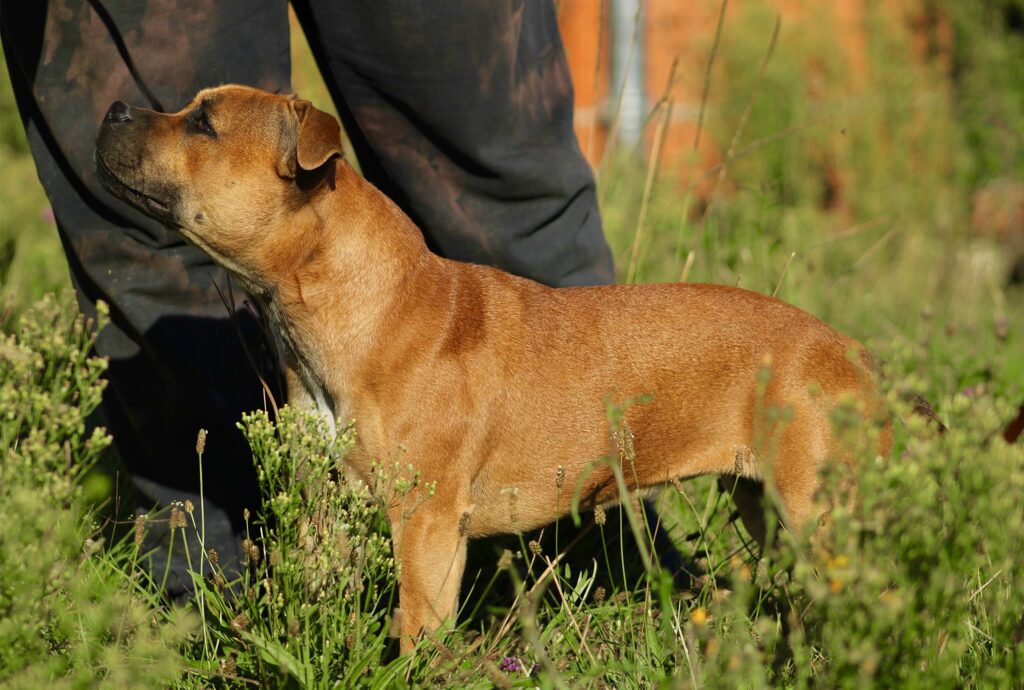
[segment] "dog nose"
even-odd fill
[[[105,119],[107,122],[121,124],[132,121],[129,106],[121,101],[115,101],[110,107],[106,114]]]

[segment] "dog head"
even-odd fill
[[[109,192],[157,220],[180,231],[219,262],[243,277],[251,277],[252,264],[263,247],[285,229],[296,208],[308,202],[311,196],[334,183],[335,159],[342,154],[339,124],[335,118],[313,107],[309,102],[241,86],[230,85],[201,91],[188,106],[176,113],[166,114],[115,102],[105,116],[96,141],[96,166],[101,183]]]

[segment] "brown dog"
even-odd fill
[[[711,472],[773,481],[789,525],[796,528],[821,513],[814,500],[821,463],[843,456],[833,439],[828,413],[846,395],[870,418],[883,415],[864,348],[808,314],[770,297],[730,287],[688,284],[553,289],[491,268],[448,261],[429,252],[419,230],[390,200],[360,177],[341,157],[338,122],[306,102],[234,85],[205,90],[180,113],[164,114],[113,104],[97,140],[97,168],[109,191],[180,231],[233,273],[269,313],[288,349],[290,402],[318,407],[331,421],[355,419],[358,442],[347,463],[369,483],[372,462],[401,456],[436,493],[410,513],[400,504],[389,509],[399,564],[402,648],[410,649],[416,635],[454,615],[468,538],[533,529],[567,513],[575,489],[586,507],[615,501],[620,497],[610,464],[592,465],[600,457],[626,457],[623,475],[631,490]],[[628,408],[619,434],[611,434],[605,402],[621,403],[639,396],[651,397]],[[789,409],[788,421],[771,420],[762,412],[770,406]],[[884,421],[880,452],[887,452],[891,431]],[[758,373],[770,364],[770,379]]]

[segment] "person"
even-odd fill
[[[199,505],[198,429],[209,430],[202,462],[207,542],[227,572],[240,568],[244,510],[256,509],[259,493],[249,448],[236,426],[243,411],[267,407],[267,393],[284,400],[276,360],[255,310],[202,251],[103,191],[97,179],[93,159],[94,140],[103,115],[115,99],[165,112],[180,109],[203,87],[237,82],[276,92],[291,92],[287,0],[145,0],[51,0],[0,4],[0,36],[16,99],[40,178],[51,203],[82,312],[92,316],[99,299],[110,305],[111,323],[97,336],[96,353],[110,359],[103,408],[118,451],[136,486],[142,511],[185,499]],[[574,136],[572,84],[551,2],[470,0],[294,0],[293,5],[365,175],[418,223],[433,250],[452,259],[490,264],[556,287],[608,283],[614,280],[612,256],[603,235],[593,177]],[[175,597],[189,590],[186,559],[173,556],[167,592]],[[148,538],[159,573],[168,532],[152,529]]]

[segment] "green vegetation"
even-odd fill
[[[104,499],[109,487],[105,476],[91,471],[111,439],[101,428],[87,430],[86,417],[99,405],[105,362],[89,355],[95,324],[88,324],[68,306],[47,297],[21,318],[17,335],[0,336],[0,444],[4,449],[0,473],[0,679],[8,687],[26,689],[44,687],[77,688],[94,687],[97,682],[113,688],[149,688],[173,682],[182,670],[177,649],[189,633],[193,616],[184,610],[162,610],[154,587],[134,565],[137,548],[120,541],[107,548],[106,535],[93,524],[95,501]]]
[[[0,53],[0,168],[3,184],[0,194],[0,302],[17,311],[47,294],[70,286],[68,271],[48,202],[36,176],[36,172],[14,100],[4,59]]]
[[[194,565],[198,595],[186,607],[169,606],[141,563],[140,543],[148,522],[119,516],[109,475],[95,468],[110,438],[88,422],[99,400],[103,362],[87,357],[94,327],[84,323],[65,299],[37,298],[66,284],[66,269],[14,115],[9,89],[0,88],[0,162],[6,178],[0,203],[0,277],[8,310],[0,348],[0,683],[12,687],[425,687],[1019,687],[1024,674],[1024,510],[1024,443],[1006,444],[1001,432],[1024,398],[1024,287],[1009,284],[1006,245],[970,233],[971,197],[993,179],[1024,181],[1024,5],[1018,0],[934,1],[923,6],[950,19],[954,34],[951,72],[940,53],[912,54],[908,28],[890,20],[883,3],[868,4],[867,80],[858,94],[847,87],[852,69],[813,27],[828,20],[825,8],[785,25],[761,78],[773,17],[753,2],[726,24],[713,73],[706,134],[725,152],[742,123],[735,157],[711,196],[699,197],[664,169],[646,192],[647,163],[620,154],[599,175],[606,230],[624,275],[634,251],[641,208],[645,208],[636,269],[638,280],[705,280],[777,294],[865,342],[885,361],[890,402],[906,421],[890,458],[861,450],[856,470],[829,472],[826,485],[838,497],[857,487],[857,500],[833,512],[828,527],[800,545],[781,532],[761,555],[731,516],[732,499],[705,477],[668,487],[658,498],[663,525],[694,572],[679,582],[621,538],[638,506],[580,517],[590,528],[563,561],[568,526],[478,546],[470,561],[458,628],[422,642],[414,655],[400,657],[388,631],[397,595],[392,553],[379,504],[337,470],[353,436],[327,442],[316,421],[284,409],[275,424],[261,411],[240,421],[254,451],[266,500],[263,513],[250,516],[249,560],[241,582],[227,583],[212,554]],[[202,511],[185,504],[148,520],[171,520],[178,539],[202,539]],[[931,401],[950,430],[939,438],[906,410],[915,393]],[[825,96],[806,88],[808,63],[818,69]],[[398,490],[396,468],[383,466],[376,480]],[[639,519],[639,547],[654,550]],[[851,419],[840,413],[833,421],[841,431]]]

